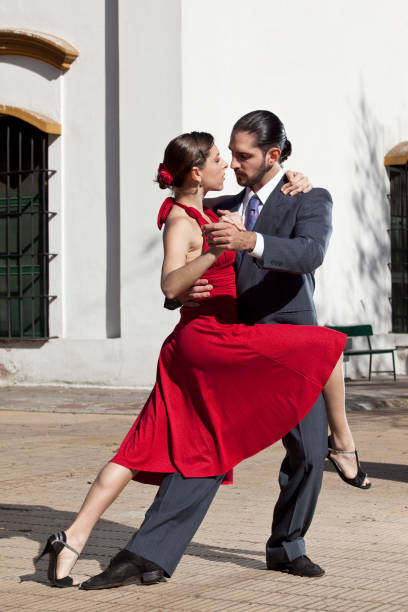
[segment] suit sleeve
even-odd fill
[[[264,242],[264,250],[262,258],[256,261],[261,268],[283,271],[298,274],[304,274],[313,272],[322,264],[328,245],[332,230],[332,199],[328,191],[321,189],[314,189],[311,193],[302,194],[303,202],[299,208],[295,225],[291,238],[283,238],[263,234]]]
[[[169,310],[175,310],[181,307],[183,305],[177,299],[173,299],[165,298],[164,305],[163,303],[164,308],[168,309]]]

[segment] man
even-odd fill
[[[248,324],[263,323],[318,324],[313,299],[315,270],[323,261],[331,232],[331,217],[332,201],[328,191],[314,188],[308,193],[300,193],[291,199],[281,193],[284,175],[279,163],[285,160],[292,150],[282,124],[275,115],[266,111],[255,111],[244,116],[234,126],[230,142],[232,157],[231,167],[235,172],[238,183],[246,189],[223,204],[223,208],[239,212],[244,218],[248,231],[242,233],[229,223],[208,224],[203,229],[210,245],[221,246],[237,252],[237,289],[240,320]],[[280,495],[274,511],[271,535],[266,544],[267,568],[311,577],[324,575],[324,571],[305,555],[304,536],[312,520],[321,486],[324,460],[327,454],[327,413],[321,396],[303,421],[282,440],[287,452],[279,473]],[[207,287],[197,286],[189,293],[190,300],[209,293]]]
[[[237,279],[238,303],[241,320],[247,323],[280,323],[317,324],[312,296],[314,287],[313,272],[322,262],[331,229],[331,199],[326,191],[319,189],[289,197],[288,192],[297,193],[299,187],[289,188],[284,184],[283,171],[279,165],[290,153],[290,144],[279,119],[267,111],[256,111],[241,118],[233,128],[230,144],[232,163],[239,184],[245,187],[244,191],[223,203],[223,207],[244,214],[248,231],[242,232],[229,223],[209,224],[203,228],[210,242],[237,251]],[[114,557],[105,571],[82,584],[83,589],[97,589],[118,586],[137,580],[150,584],[171,575],[207,511],[223,479],[223,475],[206,478],[185,478],[179,474],[168,474],[164,478],[156,497],[140,528],[123,550]],[[306,557],[303,537],[311,521],[321,484],[323,461],[327,453],[327,419],[324,401],[320,398],[309,414],[284,440],[287,453],[280,472],[281,493],[275,509],[271,536],[267,543],[267,568],[307,576],[321,576],[324,571]],[[211,287],[201,280],[180,300],[186,305],[194,306],[194,298],[210,296]]]

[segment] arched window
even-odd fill
[[[48,179],[53,172],[48,169],[48,134],[34,126],[16,117],[5,115],[0,117],[0,338],[47,338],[49,334],[48,312],[50,301],[48,275],[48,267],[51,256],[48,246],[48,223],[53,214],[48,209]]]
[[[392,330],[397,333],[408,333],[408,327],[408,142],[401,142],[385,155],[385,162],[390,180],[391,228],[391,263],[392,285]]]

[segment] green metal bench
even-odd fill
[[[373,334],[372,325],[353,325],[351,326],[326,326],[332,329],[343,333],[350,337],[366,337],[368,345],[368,349],[350,350],[345,350],[343,355],[348,356],[369,355],[369,374],[368,379],[371,380],[371,373],[393,373],[394,379],[395,381],[396,379],[395,359],[394,354],[395,348],[386,348],[382,349],[372,348],[370,338]],[[390,352],[392,356],[393,370],[386,370],[378,371],[372,370],[372,356],[379,354],[386,354]]]

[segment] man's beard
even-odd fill
[[[270,170],[270,166],[266,164],[265,160],[264,158],[264,162],[262,166],[256,175],[244,179],[244,182],[241,182],[240,185],[246,187],[251,187],[261,182],[266,173]]]

